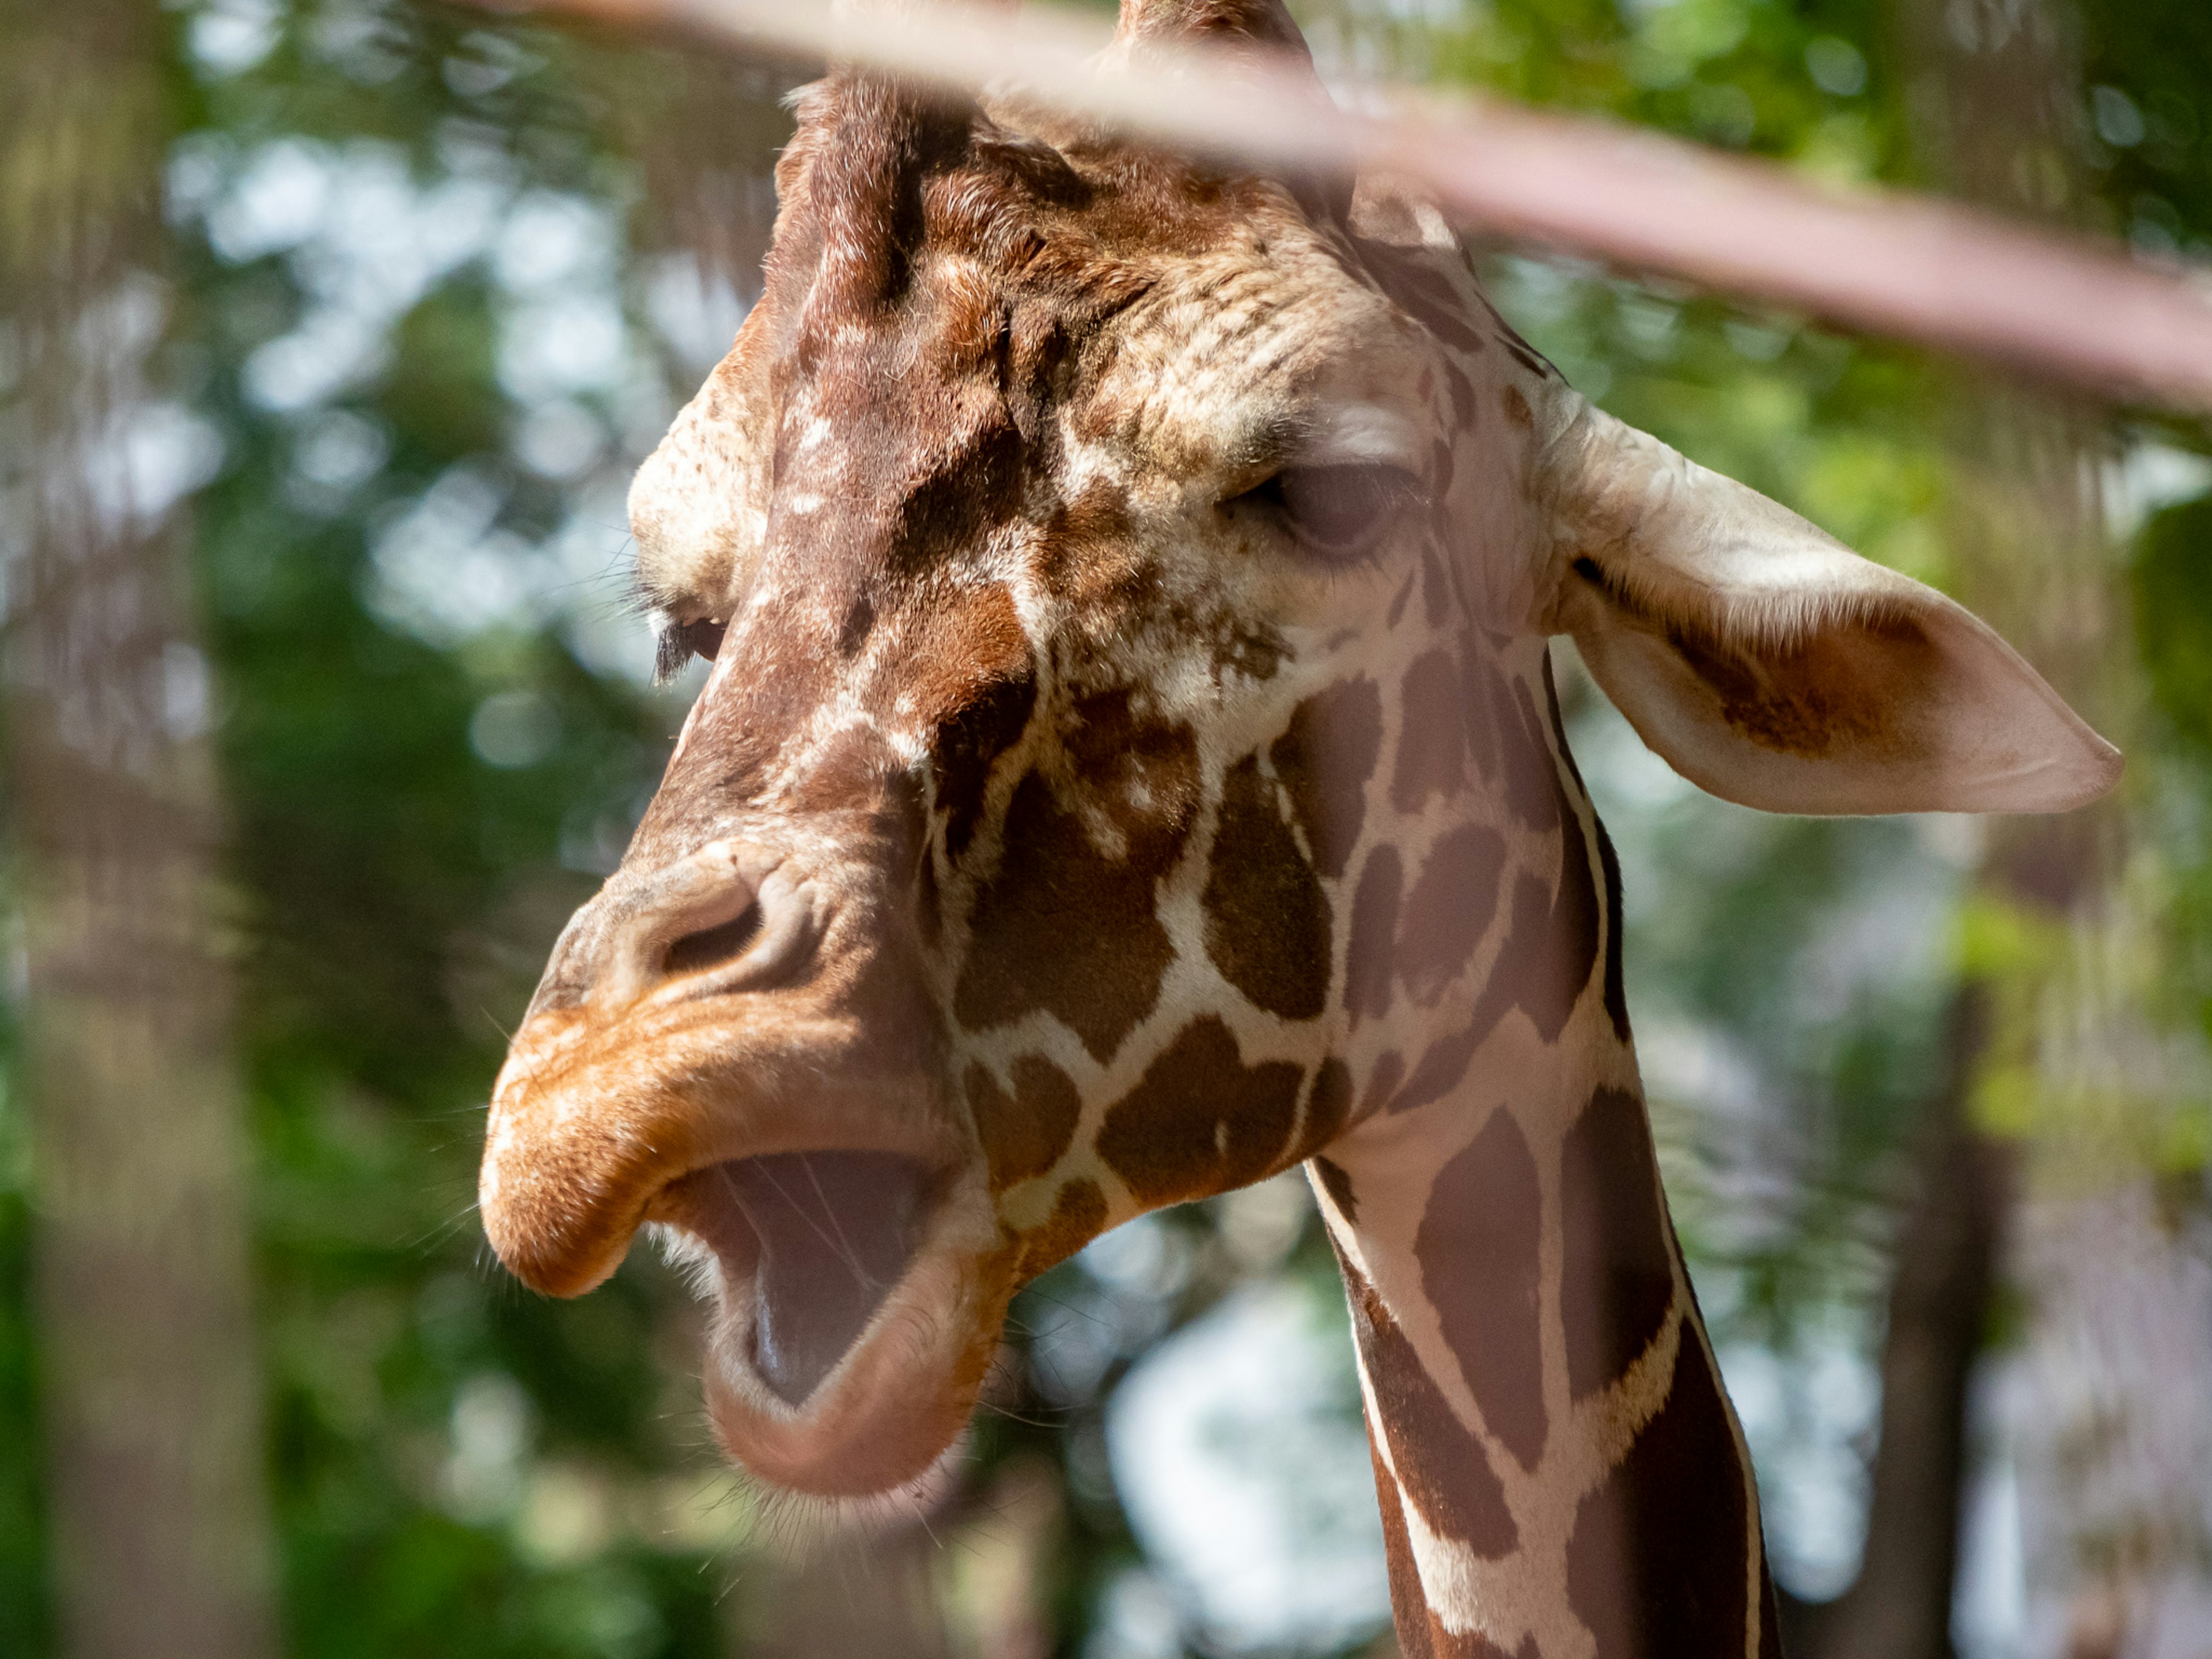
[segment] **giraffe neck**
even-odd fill
[[[1412,1111],[1374,1115],[1309,1164],[1346,1279],[1370,1430],[1401,1649],[1413,1659],[1620,1659],[1779,1653],[1750,1461],[1722,1385],[1665,1204],[1619,992],[1618,944],[1608,939],[1608,967],[1593,974],[1553,1042],[1517,1018],[1500,1022],[1450,1094]],[[1610,852],[1585,799],[1562,817],[1561,836],[1594,838],[1607,871],[1607,933],[1620,912]]]

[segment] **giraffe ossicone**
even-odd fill
[[[483,1218],[502,1261],[534,1287],[574,1295],[606,1277],[644,1226],[696,1261],[713,1304],[704,1392],[721,1445],[767,1482],[821,1495],[880,1493],[926,1474],[965,1425],[1018,1286],[1129,1216],[1307,1164],[1346,1277],[1404,1651],[1515,1658],[1771,1652],[1775,1636],[1755,1492],[1660,1191],[1621,988],[1619,868],[1564,742],[1546,641],[1565,632],[1647,743],[1707,790],[1772,811],[2063,811],[2109,787],[2119,760],[2007,646],[1962,610],[1589,406],[1492,312],[1433,209],[1373,179],[1349,197],[1152,153],[1029,108],[988,109],[841,70],[803,96],[762,300],[633,489],[638,577],[671,650],[714,662],[621,868],[563,933],[495,1091],[482,1178]],[[1126,0],[1122,46],[1185,31],[1302,52],[1279,0]]]

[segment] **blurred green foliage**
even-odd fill
[[[641,1251],[608,1286],[574,1304],[525,1295],[489,1261],[471,1213],[482,1103],[547,945],[610,861],[660,768],[682,701],[645,686],[643,625],[623,617],[621,481],[701,371],[669,318],[684,268],[665,260],[652,196],[694,66],[673,50],[400,0],[203,0],[173,9],[169,387],[220,441],[221,465],[190,505],[206,636],[218,671],[244,1066],[255,1149],[255,1226],[286,1626],[293,1651],[309,1656],[703,1656],[727,1651],[754,1583],[728,1564],[751,1516],[714,1473],[695,1401],[696,1316],[675,1278]],[[1694,797],[1571,679],[1578,749],[1627,866],[1632,994],[1684,1228],[1720,1341],[1787,1355],[1842,1327],[1863,1354],[1880,1295],[1899,1167],[1932,1063],[1966,854],[1924,824],[1769,820]],[[1941,368],[1911,353],[1571,264],[1498,252],[1490,267],[1500,307],[1589,393],[1698,459],[1774,495],[1873,556],[1941,584],[1947,491]],[[1317,0],[1300,8],[1327,62],[1482,86],[1777,158],[1826,179],[1898,181],[1911,176],[1887,13],[1873,0],[1485,0],[1418,9]],[[1333,1297],[1327,1249],[1311,1229],[1258,1269],[1227,1242],[1218,1206],[1164,1217],[1161,1262],[1134,1292],[1070,1263],[1023,1298],[1015,1332],[1032,1365],[1021,1401],[978,1425],[974,1481],[1026,1459],[1053,1469],[1066,1502],[1046,1588],[1060,1652],[1082,1652],[1114,1583],[1143,1559],[1105,1463],[1105,1402],[1133,1364],[1253,1271],[1288,1273]],[[2107,222],[2151,252],[2203,257],[2212,223],[2212,14],[2197,0],[2084,0],[2085,131]],[[2152,755],[2182,999],[2212,1031],[2212,495],[2152,516],[2134,563],[2141,647],[2161,720]],[[0,1448],[35,1446],[36,1346],[24,1297],[29,1168],[21,1115],[0,1092]],[[35,1456],[0,1455],[0,1629],[9,1654],[48,1651]],[[781,128],[776,72],[749,81],[750,149],[695,161],[761,186]],[[2116,449],[2201,450],[2201,429],[2148,423],[2116,429]],[[425,559],[483,603],[441,611],[411,574]],[[1771,1496],[1784,1571],[1791,1571],[1790,1504]],[[599,361],[542,364],[606,337]],[[1984,916],[1969,951],[2009,939]]]

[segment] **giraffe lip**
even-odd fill
[[[915,1160],[892,1152],[836,1151],[771,1154],[724,1161],[702,1173],[709,1238],[732,1289],[749,1283],[751,1318],[747,1358],[771,1393],[788,1405],[799,1407],[854,1346],[905,1273],[919,1246],[932,1185],[926,1168]]]
[[[1003,1240],[980,1159],[941,1159],[878,1147],[747,1153],[700,1165],[659,1189],[648,1208],[677,1255],[705,1268],[700,1288],[713,1303],[702,1376],[708,1419],[725,1452],[770,1486],[836,1498],[865,1498],[899,1489],[926,1474],[958,1436],[997,1347],[1010,1286]]]

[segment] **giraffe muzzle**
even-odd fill
[[[884,1490],[920,1475],[959,1429],[993,1352],[1006,1295],[1001,1243],[971,1129],[951,1100],[919,980],[863,860],[822,867],[748,841],[723,839],[654,869],[622,871],[566,929],[495,1091],[479,1193],[486,1234],[508,1270],[541,1292],[576,1296],[611,1276],[642,1228],[695,1263],[715,1305],[704,1370],[711,1419],[725,1448],[763,1477],[785,1487],[849,1495]]]

